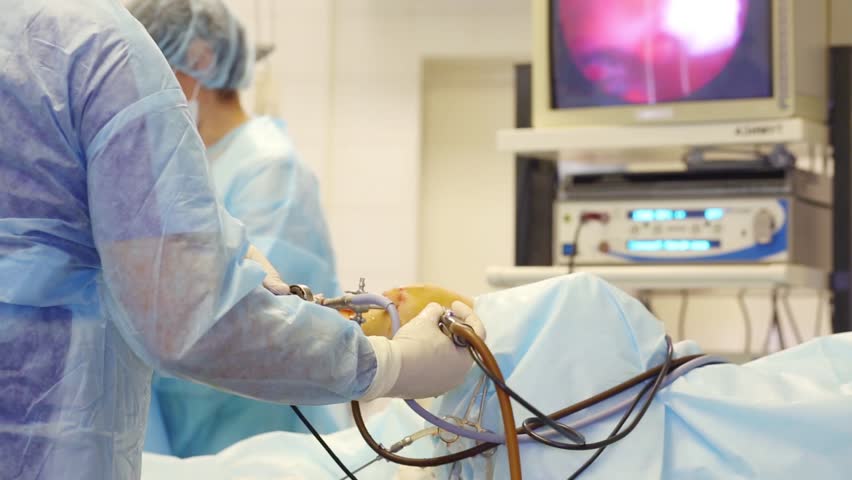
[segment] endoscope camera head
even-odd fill
[[[470,345],[465,339],[458,335],[452,333],[452,329],[451,328],[453,324],[458,324],[473,331],[472,327],[467,324],[450,309],[446,309],[439,319],[438,324],[439,329],[452,340],[455,345],[461,348],[468,348]]]

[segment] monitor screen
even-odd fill
[[[551,56],[552,106],[555,110],[604,106],[649,105],[673,102],[765,98],[773,97],[772,38],[771,0],[551,0]]]

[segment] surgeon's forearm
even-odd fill
[[[335,311],[304,302],[295,297],[276,297],[260,289],[252,292],[223,317],[181,357],[169,359],[162,364],[165,370],[237,393],[268,401],[304,404],[321,404],[342,402],[359,398],[369,387],[377,371],[376,357],[370,344],[354,323],[341,318]]]
[[[335,311],[304,302],[293,296],[276,297],[259,285],[264,275],[259,267],[242,260],[231,267],[223,267],[223,252],[203,234],[189,234],[146,240],[130,240],[103,246],[101,250],[111,297],[111,314],[129,343],[155,368],[255,398],[272,401],[311,404],[340,402],[358,398],[370,386],[377,367],[375,355],[369,342],[354,324],[343,319]]]

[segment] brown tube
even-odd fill
[[[511,480],[522,480],[522,473],[518,436],[515,432],[514,416],[510,397],[506,392],[498,388],[496,392],[501,411],[505,434],[507,453]],[[492,353],[483,340],[470,328],[463,324],[450,323],[450,332],[463,338],[479,355],[486,368],[490,371],[501,381],[505,381],[498,364]]]

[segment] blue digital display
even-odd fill
[[[654,221],[655,217],[654,216],[654,210],[646,209],[640,210],[634,210],[630,213],[630,217],[633,221],[640,222],[647,222]]]
[[[706,220],[710,221],[721,220],[724,216],[724,209],[718,208],[709,208],[704,211],[704,216]]]
[[[665,221],[682,220],[690,218],[703,218],[708,221],[714,221],[721,220],[725,214],[725,210],[721,208],[710,208],[698,210],[670,209],[640,209],[629,211],[629,217],[632,221],[639,222],[652,222],[656,221],[661,222]]]
[[[627,250],[633,252],[703,252],[720,247],[720,241],[716,240],[694,239],[658,239],[654,240],[629,240],[627,243]]]

